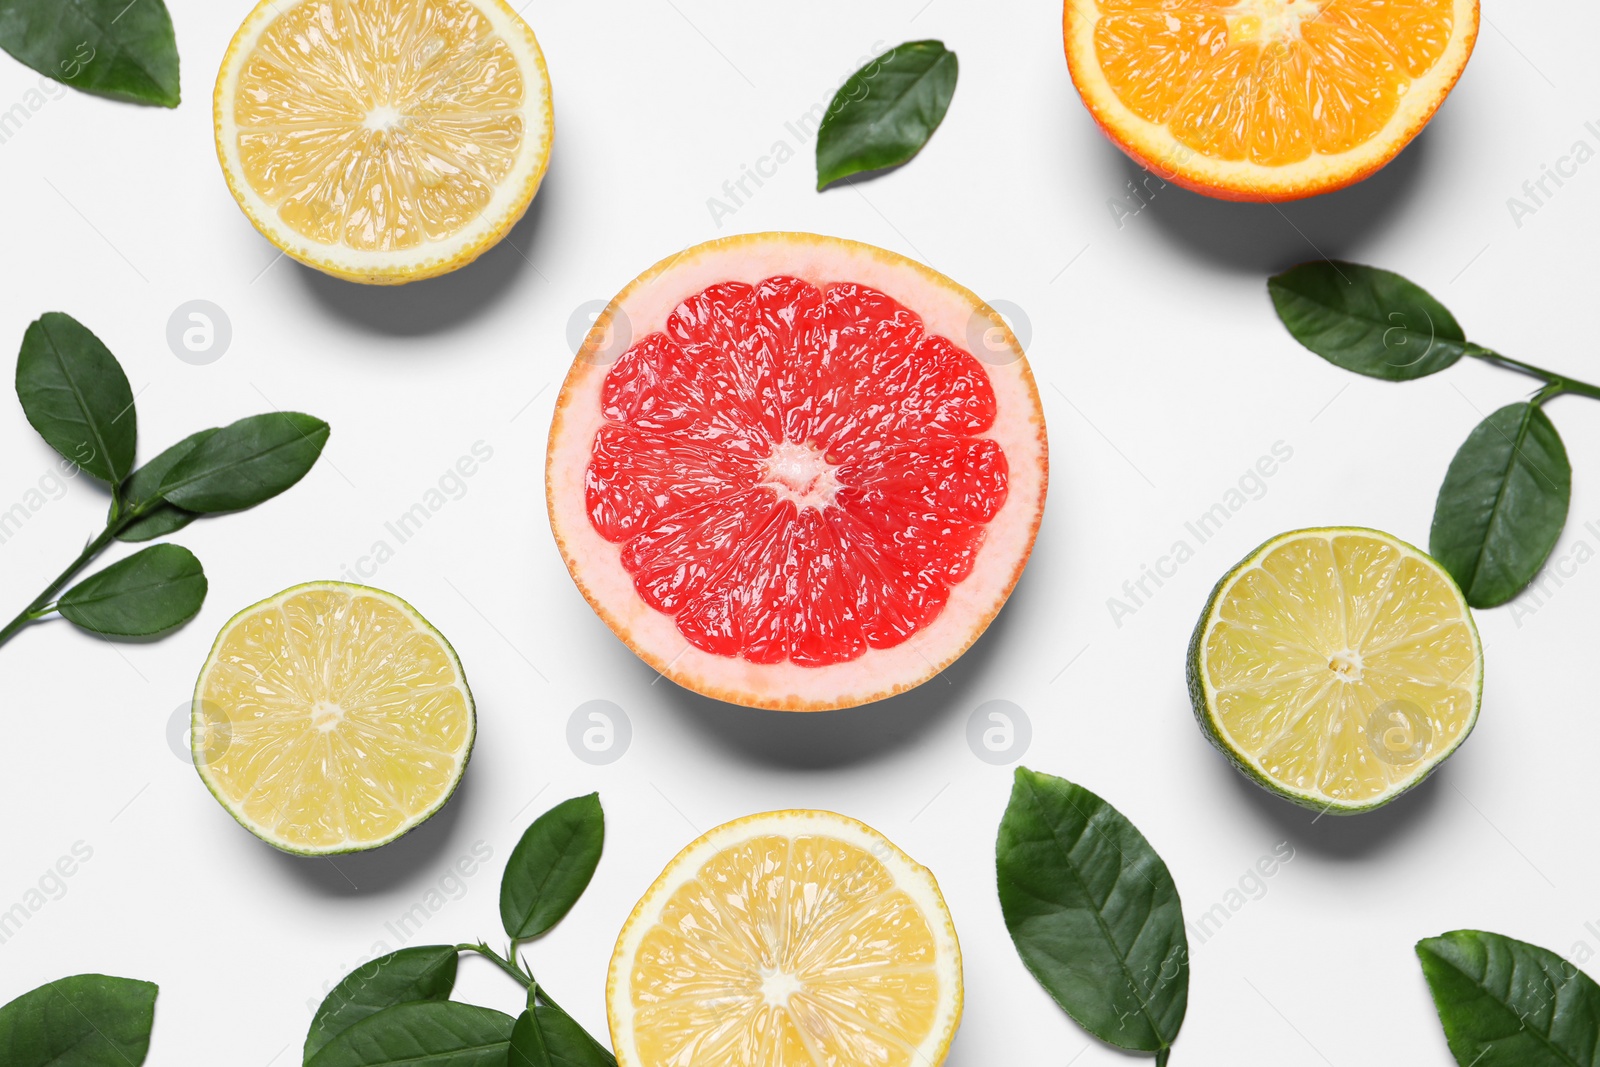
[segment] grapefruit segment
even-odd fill
[[[969,293],[924,267],[872,247],[808,235],[766,234],[715,242],[682,252],[633,283],[602,315],[567,379],[552,430],[547,487],[553,528],[578,586],[620,637],[662,672],[698,692],[756,706],[811,709],[855,705],[909,688],[942,669],[981,633],[1007,596],[1032,548],[1047,474],[1043,419],[1026,361],[999,317]],[[999,357],[982,361],[958,341],[973,334],[1001,328]],[[620,323],[634,341],[609,365],[595,359]]]
[[[1100,127],[1140,164],[1195,191],[1230,199],[1283,200],[1330,191],[1365,177],[1392,159],[1426,124],[1458,79],[1471,53],[1478,31],[1479,0],[1083,0],[1065,0],[1064,35],[1073,81]]]

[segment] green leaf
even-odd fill
[[[172,22],[163,0],[0,0],[0,48],[36,71],[80,91],[130,102],[175,107],[180,102],[179,64]]]
[[[99,338],[69,315],[53,312],[43,315],[26,329],[19,354],[16,375],[16,390],[28,421],[58,453],[98,479],[113,485],[121,482],[133,465],[136,443],[136,415],[132,390],[121,366]]]
[[[167,631],[188,621],[200,610],[208,587],[200,562],[189,550],[174,544],[159,544],[143,550],[87,578],[63,594],[56,603],[59,613],[77,626],[99,634],[115,636],[147,636]]]
[[[1498,934],[1469,930],[1460,930],[1418,942],[1416,949],[1453,1056],[1464,1067],[1596,1067],[1600,1062],[1600,987],[1575,966],[1551,951]]]
[[[536,1009],[537,1018],[553,1067],[617,1067],[617,1062],[613,1054],[596,1040],[578,1023],[559,1007],[541,999]]]
[[[1430,551],[1458,582],[1472,607],[1495,607],[1515,597],[1539,572],[1560,537],[1567,516],[1571,490],[1571,468],[1559,434],[1541,407],[1528,403],[1515,403],[1499,409],[1475,427],[1452,461],[1438,495],[1430,537]]]
[[[553,927],[572,909],[587,887],[598,865],[604,842],[604,816],[597,793],[563,801],[533,822],[512,852],[502,877],[500,906],[503,925],[507,935],[520,941],[540,936]]]
[[[538,1019],[534,1010],[530,1008],[517,1019],[512,1033],[508,1056],[508,1067],[555,1067]]]
[[[341,1031],[307,1063],[307,1067],[500,1067],[506,1067],[514,1020],[510,1016],[487,1008],[445,1000],[414,1001],[388,1007]]]
[[[304,1046],[303,1062],[309,1063],[315,1054],[336,1036],[356,1023],[397,1004],[448,999],[454,987],[458,962],[458,950],[452,946],[420,946],[405,949],[376,958],[353,971],[331,990],[314,1015]]]
[[[1307,348],[1337,366],[1366,376],[1393,381],[1413,380],[1444,370],[1458,361],[1469,349],[1463,331],[1448,310],[1424,290],[1393,272],[1344,262],[1319,261],[1300,265],[1269,279],[1268,287],[1278,315],[1293,336]]]
[[[148,982],[90,974],[61,979],[35,989],[0,1008],[0,1062],[7,1067],[138,1067],[147,1057],[158,986]]]
[[[327,422],[299,413],[274,412],[242,419],[217,430],[170,466],[160,484],[159,494],[170,503],[194,512],[209,513],[239,510],[260,504],[292,486],[308,472],[319,457],[330,432]]]
[[[1189,971],[1187,942],[1178,892],[1165,864],[1137,829],[1104,799],[1066,780],[1019,768],[996,844],[999,896],[1006,925],[1026,966],[1062,1008],[1097,1039],[1125,1049],[1159,1053],[1175,1041],[1186,1013]]]
[[[193,434],[167,449],[138,469],[123,484],[122,496],[126,508],[150,506],[151,510],[128,525],[117,534],[117,539],[126,542],[144,542],[181,529],[197,518],[199,514],[165,502],[160,496],[159,488],[168,471],[176,462],[217,431],[212,428]]]
[[[816,152],[818,190],[852,174],[903,164],[915,156],[942,122],[955,91],[958,75],[958,58],[937,40],[907,42],[876,58],[850,76],[836,94],[818,129]]]

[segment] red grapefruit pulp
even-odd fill
[[[1047,465],[1043,418],[1027,363],[1004,321],[977,298],[930,269],[871,246],[803,234],[764,234],[712,242],[670,258],[632,284],[602,314],[567,378],[552,429],[547,486],[553,528],[575,581],[597,611],[636,652],[672,679],[703,694],[753,706],[811,710],[856,705],[910,688],[938,672],[980,635],[1009,594],[1031,549],[1043,503]]]

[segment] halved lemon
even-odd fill
[[[1195,630],[1190,649],[1188,680],[1195,711],[1205,733],[1242,771],[1275,794],[1320,811],[1354,814],[1381,806],[1422,781],[1463,742],[1477,720],[1483,677],[1482,647],[1467,602],[1451,576],[1431,556],[1383,532],[1358,528],[1327,528],[1287,532],[1261,546],[1220,580]]]
[[[830,812],[797,810],[754,815],[716,828],[676,856],[639,903],[621,932],[607,979],[607,1003],[613,1045],[620,1067],[809,1067],[870,1064],[874,1067],[936,1067],[944,1061],[961,1016],[963,997],[961,956],[953,922],[934,877],[869,826]]]
[[[254,226],[285,254],[327,273],[357,282],[396,284],[430,277],[460,268],[498,242],[525,213],[546,171],[553,134],[553,115],[546,63],[532,31],[504,0],[262,0],[237,31],[222,63],[213,100],[217,151],[231,191]]]
[[[223,627],[200,674],[193,702],[191,734],[195,766],[215,798],[250,832],[283,851],[316,855],[371,849],[391,841],[426,821],[446,803],[463,777],[475,736],[475,707],[460,664],[450,644],[405,601],[378,589],[336,582],[315,582],[297,586],[239,612]]]
[[[1207,195],[1240,200],[1286,200],[1328,192],[1362,179],[1389,162],[1423,129],[1455,84],[1471,55],[1480,25],[1478,0],[1065,0],[1064,33],[1071,77],[1098,125],[1127,153],[1158,176]]]

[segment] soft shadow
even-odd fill
[[[552,189],[548,174],[527,212],[506,237],[471,264],[439,277],[398,286],[368,285],[338,279],[297,262],[293,264],[301,280],[316,301],[336,317],[360,328],[399,337],[417,337],[438,333],[476,316],[504,297],[520,275],[530,269],[541,223]]]
[[[826,192],[833,189],[871,182],[879,178],[893,173],[905,167],[911,160],[880,168],[861,171],[836,179],[818,192]]]
[[[310,890],[331,897],[350,897],[386,891],[413,879],[432,877],[438,856],[447,849],[472,787],[473,776],[470,767],[455,793],[442,810],[417,829],[392,843],[372,851],[332,857],[303,857],[281,852],[263,844],[277,866]]]
[[[1356,815],[1320,814],[1272,795],[1219,758],[1219,773],[1227,773],[1238,791],[1264,821],[1271,824],[1298,849],[1336,860],[1356,860],[1397,845],[1409,834],[1419,832],[1436,806],[1443,786],[1440,780],[1449,770],[1443,766],[1422,783],[1389,804],[1372,812]]]
[[[1229,202],[1195,194],[1146,171],[1120,152],[1120,177],[1137,191],[1138,201],[1125,183],[1117,190],[1122,204],[1133,209],[1141,199],[1146,205],[1130,216],[1116,211],[1122,230],[1151,222],[1179,247],[1214,266],[1254,274],[1273,273],[1312,259],[1360,258],[1357,251],[1367,239],[1399,215],[1422,186],[1421,177],[1430,154],[1430,132],[1426,130],[1392,162],[1370,178],[1335,193],[1279,204]]]
[[[842,769],[871,762],[938,727],[955,714],[967,712],[974,706],[973,687],[982,679],[1020,610],[1018,602],[1028,583],[1023,581],[980,639],[946,670],[909,692],[865,706],[828,712],[800,713],[752,709],[714,700],[674,685],[666,691],[664,706],[706,737],[707,742],[725,749],[738,757],[781,769],[800,770]]]

